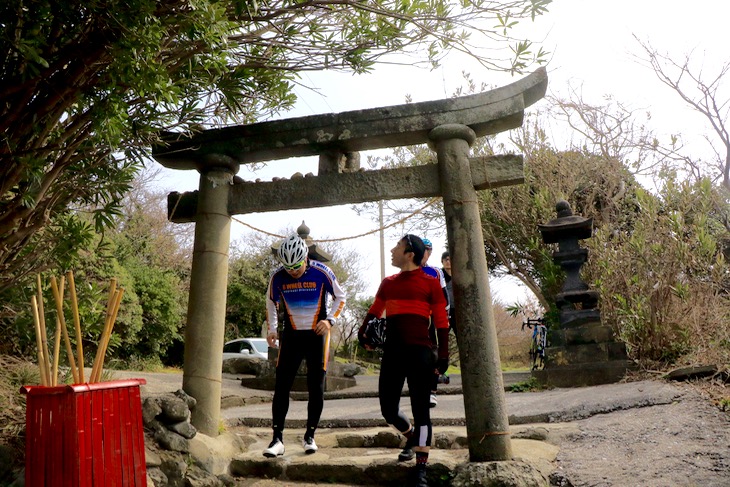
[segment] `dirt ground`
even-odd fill
[[[685,385],[686,395],[676,403],[613,412],[574,422],[580,432],[566,435],[560,442],[560,450],[556,463],[556,470],[551,479],[551,484],[567,487],[730,487],[730,413],[721,411],[694,386]]]

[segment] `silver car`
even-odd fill
[[[223,360],[234,358],[257,358],[268,359],[268,344],[266,339],[262,338],[240,338],[225,343],[223,350]]]

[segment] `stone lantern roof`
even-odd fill
[[[551,220],[545,224],[538,224],[538,228],[541,233],[545,243],[557,243],[567,238],[571,238],[579,240],[592,237],[592,218],[588,218],[578,215],[573,215],[572,210],[568,202],[564,200],[556,202],[557,218]]]
[[[306,243],[309,249],[308,256],[311,259],[323,262],[331,261],[332,255],[319,248],[310,236],[310,229],[303,220],[302,223],[297,229],[297,233]],[[278,241],[271,247],[272,253],[276,256],[282,241]]]

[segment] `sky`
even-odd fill
[[[726,26],[730,13],[730,1],[713,0],[691,3],[673,0],[615,0],[610,2],[591,0],[556,0],[549,7],[549,12],[534,23],[524,22],[525,34],[550,52],[548,94],[566,97],[571,90],[581,91],[584,101],[599,104],[607,94],[636,110],[651,111],[651,124],[661,133],[680,133],[694,140],[710,130],[702,118],[684,105],[676,94],[660,83],[651,70],[638,59],[641,49],[634,36],[680,60],[691,51],[702,58],[707,72],[727,61],[730,34]],[[483,82],[495,87],[513,82],[516,78],[484,70],[457,56],[449,56],[437,70],[430,71],[409,66],[383,65],[366,75],[354,75],[334,72],[310,73],[301,78],[303,83],[318,88],[317,92],[297,87],[296,92],[300,99],[293,110],[279,117],[287,118],[403,104],[408,96],[415,102],[448,98],[464,83],[461,72],[466,70],[478,84]],[[314,239],[343,239],[343,245],[354,247],[363,258],[362,269],[368,283],[367,295],[374,295],[381,280],[378,224],[372,217],[358,216],[349,205],[318,209],[292,210],[235,216],[232,226],[232,241],[254,231],[250,227],[281,236],[287,229],[294,230],[304,220]],[[254,173],[244,165],[238,175],[247,180],[289,177],[296,172],[317,174],[317,157],[270,161],[265,168]],[[197,172],[164,169],[158,185],[167,191],[192,191],[198,188],[199,176]],[[512,281],[492,281],[492,297],[506,303],[525,300],[528,292]],[[397,272],[390,264],[390,250],[403,232],[402,227],[385,233],[385,275]],[[445,231],[426,235],[434,244],[434,252],[429,264],[440,266],[439,257],[446,247]],[[363,162],[369,155],[384,155],[387,151],[362,153]],[[348,238],[372,231],[365,237]],[[414,210],[421,205],[414,202]]]

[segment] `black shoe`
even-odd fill
[[[398,457],[398,461],[402,462],[411,460],[415,457],[415,453],[414,451],[410,446],[406,445],[406,447],[399,453]]]
[[[408,486],[415,487],[428,487],[426,471],[425,465],[418,465],[411,471],[411,481]]]
[[[415,457],[415,453],[413,447],[415,444],[415,431],[407,440],[405,446],[398,456],[398,461],[402,462],[411,460]]]

